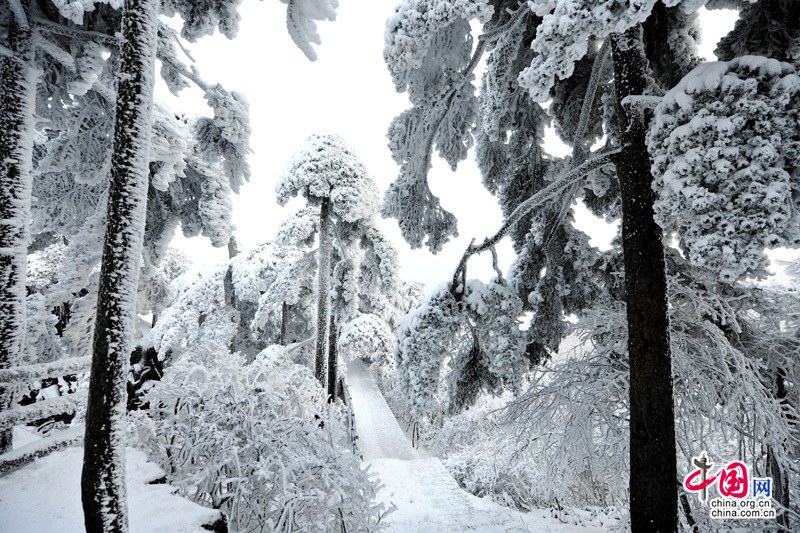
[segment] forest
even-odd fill
[[[289,47],[250,46],[247,57],[223,57],[237,69],[263,71],[264,85],[243,93],[195,58],[206,40],[236,40],[252,19],[251,0],[0,0],[0,532],[510,532],[611,533],[800,531],[800,39],[800,0],[400,0],[367,6],[339,0],[266,0]],[[310,65],[326,52],[327,34],[347,10],[352,43],[375,53],[388,89],[382,94],[349,70],[311,81],[321,100],[335,84],[361,98],[358,109],[346,108],[348,127],[367,129],[373,103],[403,108],[379,126],[390,168],[371,168],[376,149],[313,121],[291,155],[254,140],[256,130],[295,139],[283,109],[302,104],[267,98],[271,84],[305,95],[299,75],[266,67],[268,57],[297,55]],[[715,16],[733,21],[704,58],[699,47]],[[236,218],[240,199],[266,183],[257,213]],[[222,260],[205,263],[181,242],[220,249]],[[420,257],[453,258],[444,277]],[[265,174],[255,157],[273,160],[283,171]],[[612,235],[602,246],[590,235],[598,226]],[[188,113],[179,105],[189,94],[202,102]],[[358,11],[379,10],[383,26],[374,24]],[[475,167],[480,199],[466,181]],[[356,58],[337,58],[366,71]],[[383,40],[370,49],[373,29]]]

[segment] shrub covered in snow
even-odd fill
[[[187,353],[165,372],[164,379],[153,388],[147,397],[151,405],[150,416],[137,412],[136,438],[164,467],[171,483],[193,500],[225,511],[234,531],[373,531],[378,529],[384,510],[373,503],[377,483],[368,479],[350,445],[337,406],[326,404],[326,395],[307,368],[291,363],[282,347],[272,346],[250,364],[211,340],[204,349]]]

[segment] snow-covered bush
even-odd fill
[[[694,69],[669,91],[658,106],[648,137],[648,148],[653,158],[654,187],[659,195],[655,208],[658,223],[668,232],[676,231],[692,263],[717,273],[721,280],[730,282],[749,274],[757,274],[766,264],[765,248],[800,245],[800,221],[795,204],[800,188],[800,77],[792,65],[763,57],[745,56],[726,62],[706,63]]]
[[[351,447],[336,404],[327,404],[325,394],[307,368],[291,363],[283,347],[272,346],[248,365],[240,355],[229,353],[227,347],[210,341],[203,349],[187,353],[165,372],[164,379],[151,390],[147,397],[151,405],[149,417],[141,412],[136,413],[135,437],[164,467],[171,483],[192,499],[226,512],[233,531],[374,531],[379,529],[384,509],[373,503],[378,484],[368,479]]]

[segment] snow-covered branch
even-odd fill
[[[34,18],[33,21],[37,31],[60,35],[73,38],[77,38],[83,40],[100,41],[115,46],[119,46],[119,41],[118,37],[94,31],[69,27],[62,24],[58,24],[43,18]]]
[[[16,21],[16,22],[22,29],[27,30],[30,28],[28,18],[25,12],[25,10],[20,0],[8,0],[8,3]]]
[[[614,157],[621,152],[621,147],[603,153],[586,161],[578,167],[564,174],[523,202],[513,211],[495,234],[487,238],[479,245],[470,244],[465,251],[453,276],[451,290],[455,290],[464,271],[468,260],[471,256],[481,253],[495,246],[519,220],[529,213],[534,207],[539,206],[552,199],[565,189],[575,184],[587,174],[592,171],[612,162]]]
[[[62,376],[69,374],[87,371],[91,363],[91,356],[67,358],[48,363],[20,366],[4,369],[0,369],[0,384],[22,383],[29,382],[46,377]]]
[[[73,394],[69,394],[44,400],[23,406],[17,406],[5,411],[0,412],[0,428],[7,428],[16,425],[24,424],[33,421],[64,413],[69,413],[74,412],[86,403],[87,391],[80,391]]]

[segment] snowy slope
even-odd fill
[[[474,532],[490,533],[499,532],[523,532],[527,531],[560,533],[581,532],[586,533],[607,531],[603,529],[568,525],[548,516],[548,511],[521,513],[499,505],[488,499],[479,498],[462,490],[439,460],[413,448],[395,418],[364,363],[358,359],[347,363],[347,380],[354,413],[359,446],[365,463],[381,480],[384,487],[378,494],[378,499],[389,507],[396,506],[396,510],[387,516],[389,531],[401,533]]]
[[[79,447],[71,447],[35,461],[31,464],[0,477],[0,533],[54,532],[65,533],[84,533],[80,493],[80,476],[83,450]],[[129,448],[127,452],[128,498],[130,526],[131,533],[176,533],[203,532],[202,524],[211,524],[220,516],[217,511],[197,505],[174,494],[175,488],[163,484],[151,485],[150,482],[163,476],[163,471],[156,465],[149,462],[143,452]]]

